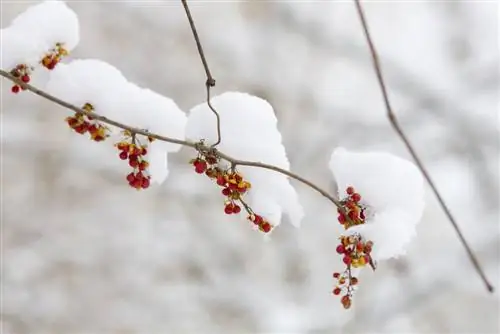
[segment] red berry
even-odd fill
[[[343,245],[338,245],[336,248],[337,253],[342,254],[345,252],[345,249]]]
[[[333,292],[334,295],[339,295],[341,291],[341,289],[337,287],[337,288],[334,289]]]
[[[271,230],[271,226],[270,224],[266,222],[267,223],[263,223],[261,226],[262,230],[266,233],[267,233]]]
[[[233,205],[234,204],[230,203],[226,205],[224,209],[224,212],[229,215],[230,214],[234,213],[233,212]]]
[[[231,194],[231,190],[229,188],[225,188],[222,190],[222,194],[225,196],[229,196]]]
[[[241,213],[241,207],[237,205],[234,205],[233,209],[232,210],[233,213],[238,214],[240,211]]]
[[[21,78],[21,79],[24,83],[28,83],[30,81],[30,77],[27,75],[23,75]]]
[[[207,165],[205,161],[197,161],[195,165],[195,172],[199,174],[201,174],[205,172],[207,168]]]
[[[129,173],[131,174],[128,174],[126,178],[129,183],[134,181],[135,180],[135,176],[134,173]]]
[[[223,176],[218,176],[217,179],[217,183],[219,186],[223,186],[227,183],[226,182]]]
[[[334,278],[339,278],[340,276],[341,275],[337,272],[333,273],[333,275]]]
[[[141,188],[142,184],[142,180],[138,178],[135,179],[130,183],[132,187],[136,188],[137,189]]]
[[[346,255],[343,259],[343,261],[346,265],[350,265],[352,261],[351,257],[347,256]]]
[[[141,148],[141,153],[142,155],[146,155],[148,152],[146,148],[144,147]]]
[[[345,217],[342,213],[338,216],[338,220],[340,224],[343,224],[345,221]]]
[[[365,255],[364,257],[365,259],[365,263],[368,263],[366,264],[370,263],[370,259],[371,260],[369,255]]]
[[[138,167],[140,168],[138,169],[142,171],[145,170],[147,167],[147,163],[145,161],[141,161]]]
[[[142,188],[145,189],[149,187],[150,185],[150,180],[147,178],[143,178],[142,181]]]
[[[129,158],[129,164],[132,168],[136,168],[139,164],[138,160],[132,159]]]
[[[50,70],[53,70],[57,64],[57,61],[53,60],[52,61],[48,63],[46,67]]]
[[[19,93],[20,89],[20,87],[16,85],[13,85],[11,89],[12,93],[16,94]]]
[[[263,223],[263,217],[259,215],[255,215],[254,222],[257,225],[259,225]]]
[[[351,186],[350,186],[346,188],[346,191],[348,195],[352,195],[354,192],[354,188]]]
[[[122,151],[119,155],[120,159],[122,160],[126,160],[128,157],[128,153],[126,151]]]
[[[357,203],[358,202],[361,200],[361,195],[357,193],[354,193],[352,196],[352,200]]]

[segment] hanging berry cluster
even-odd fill
[[[29,83],[31,79],[31,74],[34,69],[24,64],[19,64],[12,70],[10,72],[11,75],[19,79],[23,82],[25,83]],[[11,88],[11,92],[15,94],[19,93],[21,89],[22,91],[26,89],[17,84],[14,84]]]
[[[118,157],[122,160],[128,160],[129,166],[133,168],[132,172],[127,175],[126,178],[130,186],[138,190],[147,189],[150,185],[151,176],[148,171],[149,163],[147,160],[148,149],[148,145],[141,145],[135,135],[126,130],[121,133],[123,133],[123,140],[115,145],[120,152]],[[148,144],[152,142],[154,138],[148,137]]]
[[[273,227],[266,219],[259,215],[255,214],[251,208],[244,202],[243,197],[247,194],[251,187],[250,183],[244,179],[242,175],[234,168],[223,169],[219,167],[220,158],[211,153],[199,153],[198,157],[189,161],[194,166],[196,174],[204,174],[217,183],[222,189],[221,193],[225,196],[224,207],[224,212],[229,215],[232,214],[240,214],[242,206],[248,214],[247,219],[253,223],[260,231],[267,233],[271,231]]]
[[[90,139],[97,142],[104,141],[108,136],[109,138],[110,129],[106,126],[100,123],[96,120],[89,116],[82,113],[77,112],[74,116],[68,117],[65,119],[70,128],[72,128],[76,133],[82,134],[89,133]],[[84,110],[90,112],[94,111],[94,108],[91,104],[87,103],[81,108]]]
[[[345,309],[350,308],[354,291],[359,281],[354,275],[352,268],[362,268],[369,264],[375,271],[375,266],[371,257],[373,242],[364,240],[360,234],[352,234],[354,235],[340,237],[340,243],[336,249],[337,253],[342,256],[343,263],[347,266],[342,274],[337,272],[333,273],[333,276],[336,281],[336,285],[333,291],[334,295],[342,295],[341,302]],[[364,224],[366,219],[365,214],[366,207],[361,204],[361,195],[357,193],[353,187],[350,186],[346,188],[347,197],[340,202],[344,212],[339,207],[339,211],[338,221],[346,230],[353,226]]]
[[[49,70],[53,70],[57,64],[61,61],[61,59],[69,54],[67,50],[65,49],[61,43],[56,43],[55,47],[51,50],[42,58],[41,62],[42,66],[43,66]]]

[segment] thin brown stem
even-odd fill
[[[489,292],[493,292],[494,288],[486,276],[476,256],[469,245],[455,219],[452,214],[431,178],[430,175],[401,127],[393,110],[389,99],[386,85],[382,73],[381,65],[379,59],[376,49],[372,40],[368,26],[360,0],[354,0],[356,5],[357,12],[362,25],[365,38],[370,50],[373,65],[382,94],[387,115],[392,126],[407,148],[424,177],[431,188],[445,214],[452,225],[467,253],[469,258],[485,285]]]
[[[212,76],[207,62],[201,42],[199,38],[195,24],[188,5],[186,0],[181,0],[183,6],[190,25],[191,30],[197,46],[198,53],[205,71],[206,77],[206,84],[205,82],[207,93],[207,103],[209,107],[216,117],[217,125],[217,141],[211,147],[216,147],[221,141],[221,137],[220,116],[216,110],[212,107],[210,100],[210,92],[211,88],[215,86],[216,82]]]
[[[24,82],[5,71],[0,69],[0,75],[8,79],[27,90],[35,94],[56,104],[71,110],[77,113],[82,113],[106,124],[128,131],[132,134],[140,134],[161,141],[187,146],[192,148],[200,152],[212,152],[220,158],[228,161],[234,168],[238,165],[245,166],[268,169],[285,175],[298,181],[310,187],[325,197],[342,210],[342,204],[327,192],[312,182],[294,173],[276,166],[266,164],[258,162],[247,161],[236,159],[207,145],[202,142],[195,142],[171,138],[153,133],[146,130],[126,125],[95,113],[78,107],[60,99]]]

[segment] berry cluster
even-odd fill
[[[347,309],[351,306],[353,294],[358,283],[358,278],[353,276],[351,268],[362,268],[369,264],[374,271],[375,266],[370,254],[373,246],[373,242],[364,240],[360,234],[355,233],[354,235],[344,236],[339,237],[340,243],[335,250],[343,257],[343,262],[346,266],[345,271],[341,274],[336,272],[332,275],[337,281],[333,293],[335,295],[343,294],[341,301],[342,305]],[[340,201],[342,209],[338,208],[338,221],[346,230],[353,226],[364,224],[366,220],[366,206],[361,204],[361,195],[355,191],[354,187],[350,186],[346,188],[347,197]]]
[[[258,215],[252,213],[252,214],[249,215],[247,219],[249,220],[257,226],[259,230],[265,233],[268,233],[272,230],[273,226],[265,219],[262,216]]]
[[[19,64],[12,70],[10,72],[11,75],[19,79],[23,82],[25,83],[29,83],[31,79],[31,73],[34,69],[24,64]],[[11,92],[15,94],[19,93],[21,89],[22,91],[26,89],[17,84],[14,84],[11,88]]]
[[[147,160],[146,156],[148,152],[147,146],[138,144],[136,137],[127,131],[124,131],[125,139],[115,145],[120,152],[119,156],[121,160],[128,160],[130,166],[134,170],[125,177],[130,186],[138,190],[147,189],[150,185],[151,176],[149,174],[148,169],[149,163]],[[150,143],[154,140],[148,137],[148,142]]]
[[[68,55],[68,51],[63,47],[61,43],[57,43],[55,47],[51,50],[42,58],[41,62],[42,66],[43,66],[49,70],[53,70],[57,64],[61,61],[62,58]]]
[[[196,173],[206,175],[222,188],[222,194],[225,196],[224,209],[225,214],[237,214],[241,212],[242,205],[248,214],[248,218],[253,224],[257,226],[259,230],[265,233],[270,232],[273,227],[268,221],[261,216],[254,213],[252,209],[244,202],[243,197],[250,190],[251,186],[235,168],[223,169],[219,167],[220,159],[215,154],[205,153],[201,154],[197,157],[189,162],[194,166]]]
[[[77,112],[74,116],[68,117],[65,120],[70,127],[77,133],[82,134],[89,133],[91,139],[97,142],[104,141],[108,137],[110,132],[109,128],[95,120],[91,117],[82,113]],[[81,108],[89,112],[93,111],[94,109],[92,105],[87,103]]]
[[[339,223],[343,225],[345,229],[349,228],[356,225],[364,224],[365,220],[365,209],[360,203],[361,199],[361,195],[355,192],[354,187],[350,186],[346,188],[347,197],[340,202],[342,204],[345,214],[339,209],[338,210],[339,215],[338,218]]]
[[[342,304],[346,309],[350,307],[352,297],[355,287],[358,283],[358,278],[353,276],[351,268],[361,268],[369,264],[374,268],[373,262],[370,254],[373,246],[373,242],[364,240],[358,233],[351,236],[340,236],[340,243],[336,249],[337,253],[343,255],[343,261],[347,267],[345,271],[342,274],[338,273],[334,273],[333,276],[338,281],[333,291],[334,295],[338,295],[342,292],[345,293],[341,300]]]

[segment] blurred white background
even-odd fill
[[[338,298],[332,297],[332,272],[340,266],[335,250],[339,227],[334,206],[310,189],[297,184],[307,215],[300,230],[284,222],[267,242],[246,223],[224,216],[218,189],[200,181],[187,163],[193,153],[187,148],[172,157],[172,171],[165,185],[137,193],[123,181],[125,171],[115,169],[114,157],[102,154],[97,145],[72,133],[63,122],[68,112],[29,93],[10,95],[10,83],[2,79],[1,123],[2,325],[4,334],[172,333],[499,333],[499,294],[488,295],[432,194],[428,191],[426,212],[406,258],[382,263],[375,274],[365,269],[352,311],[343,311]],[[355,8],[352,1],[192,1],[191,7],[211,70],[217,81],[216,94],[229,90],[243,91],[265,98],[274,106],[293,170],[332,191],[336,188],[326,164],[334,147],[343,146],[352,149],[383,149],[409,159],[408,153],[389,125]],[[394,108],[403,125],[495,286],[499,279],[499,84],[498,3],[478,1],[365,1],[366,16],[381,57]],[[99,58],[116,66],[132,81],[171,97],[185,110],[204,100],[204,73],[180,1],[67,1],[80,17],[81,42],[70,58]],[[2,28],[34,1],[1,1]]]

